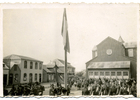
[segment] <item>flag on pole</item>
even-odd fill
[[[62,25],[62,29],[61,34],[63,37],[64,50],[65,50],[70,53],[70,47],[69,42],[68,29],[67,19],[66,12],[66,8],[64,8],[63,18]]]

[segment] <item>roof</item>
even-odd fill
[[[121,36],[120,36],[118,40],[119,42],[124,43],[124,41]]]
[[[65,61],[60,59],[57,59],[63,64],[65,64]],[[70,64],[68,61],[67,64]]]
[[[126,47],[124,48],[136,48],[137,47],[137,43],[135,42],[126,42],[128,43],[124,43],[122,44]]]
[[[42,65],[45,67],[49,68],[53,68],[55,65],[55,63],[54,62],[50,62],[46,65]]]
[[[57,66],[60,67],[64,67],[65,65],[65,61],[60,59],[55,59],[54,61],[50,61],[47,65],[42,65],[48,68],[53,68],[55,66],[55,62]],[[68,62],[67,61],[67,66],[69,67],[76,68],[74,67]]]
[[[44,62],[30,57],[20,55],[12,54],[3,58],[3,59],[19,59],[28,60],[35,61]],[[14,58],[14,57],[15,57],[16,58]],[[17,58],[18,57],[20,58]]]
[[[47,68],[46,65],[43,65],[43,69],[48,73],[55,73],[53,69],[52,71]],[[59,73],[64,73],[64,70],[58,68],[57,71]]]
[[[9,69],[3,61],[3,66],[4,64],[3,69],[4,70],[8,70]]]
[[[98,48],[98,45],[99,45],[103,43],[105,42],[103,41],[109,40],[107,39],[113,40],[121,44],[122,44],[122,43],[113,38],[108,36],[108,37],[101,42],[97,45]]]
[[[50,69],[44,68],[43,69],[48,73],[53,73],[55,72],[48,70]]]
[[[88,69],[98,69],[101,68],[99,69],[106,68],[130,68],[130,61],[114,61],[110,62],[92,62],[88,65]]]
[[[94,46],[92,50],[92,51],[96,51],[97,50],[97,46]]]
[[[57,69],[57,72],[60,73],[64,73],[64,70]]]

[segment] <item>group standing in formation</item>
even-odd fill
[[[13,96],[22,96],[35,95],[36,96],[41,95],[39,96],[43,95],[43,91],[45,91],[45,87],[40,84],[39,82],[34,82],[36,83],[23,84],[25,85],[20,84],[16,85],[12,85],[12,87],[10,91],[8,93],[8,91],[4,86],[4,96],[10,95]]]
[[[76,87],[77,85],[78,89],[82,89],[82,95],[132,95],[136,97],[137,93],[137,84],[135,79],[110,79],[102,78],[104,79],[98,78],[100,79],[93,79],[83,80],[79,80],[74,83]]]
[[[62,87],[63,86],[59,83],[55,84],[57,85],[51,84],[50,86],[49,95],[52,96],[60,96],[65,95],[69,96],[71,88],[71,87],[68,83],[66,88]]]
[[[72,85],[74,89],[76,86],[77,88],[77,89],[82,91],[82,95],[94,95],[92,96],[97,95],[133,95],[135,98],[137,95],[137,83],[135,79],[114,79],[101,78],[97,79],[83,79],[71,80],[67,83],[69,83],[65,89],[60,83],[54,84],[50,84],[49,92],[49,96],[62,96],[64,95],[69,96],[69,95],[71,91]],[[43,86],[38,82],[34,83],[32,83],[21,85],[22,84],[15,85],[14,84],[9,92],[4,87],[4,96],[10,95],[13,96],[26,96],[30,95],[41,96],[43,95],[43,91],[45,91],[45,87]]]

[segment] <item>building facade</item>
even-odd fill
[[[42,82],[42,76],[43,78],[42,71],[43,62],[29,57],[18,55],[16,55],[12,54],[14,55],[10,55],[6,57],[4,57],[3,62],[6,64],[9,69],[9,84],[27,83],[32,82]]]
[[[64,70],[65,62],[63,60],[59,59],[56,59],[52,61],[46,65],[43,65],[43,82],[56,82],[56,81],[60,83],[64,83]],[[68,61],[67,65],[67,69],[68,77],[72,75],[75,75],[75,67],[73,67]]]
[[[137,44],[134,42],[129,43],[125,43],[121,37],[119,37],[118,41],[110,37],[108,37],[96,46],[93,48],[92,53],[92,59],[86,63],[86,77],[89,78],[100,78],[104,77],[109,78],[135,78],[136,80],[137,76]]]

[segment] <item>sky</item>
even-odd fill
[[[121,36],[125,42],[132,42],[137,41],[138,26],[138,13],[139,9],[137,4],[100,4],[80,5],[70,5],[66,6],[67,17],[68,23],[68,27],[70,47],[70,53],[68,53],[67,58],[71,65],[75,67],[77,72],[86,69],[86,62],[92,59],[92,50],[94,46],[98,44],[102,41],[109,36],[117,40]],[[44,6],[40,8],[36,7],[36,8],[29,7],[25,9],[26,8],[11,9],[13,8],[5,9],[3,11],[3,57],[13,54],[21,55],[26,56],[37,59],[42,61],[46,64],[53,60],[57,58],[64,60],[64,54],[63,39],[61,35],[62,22],[63,12],[64,11],[63,6],[55,7],[50,7]]]

